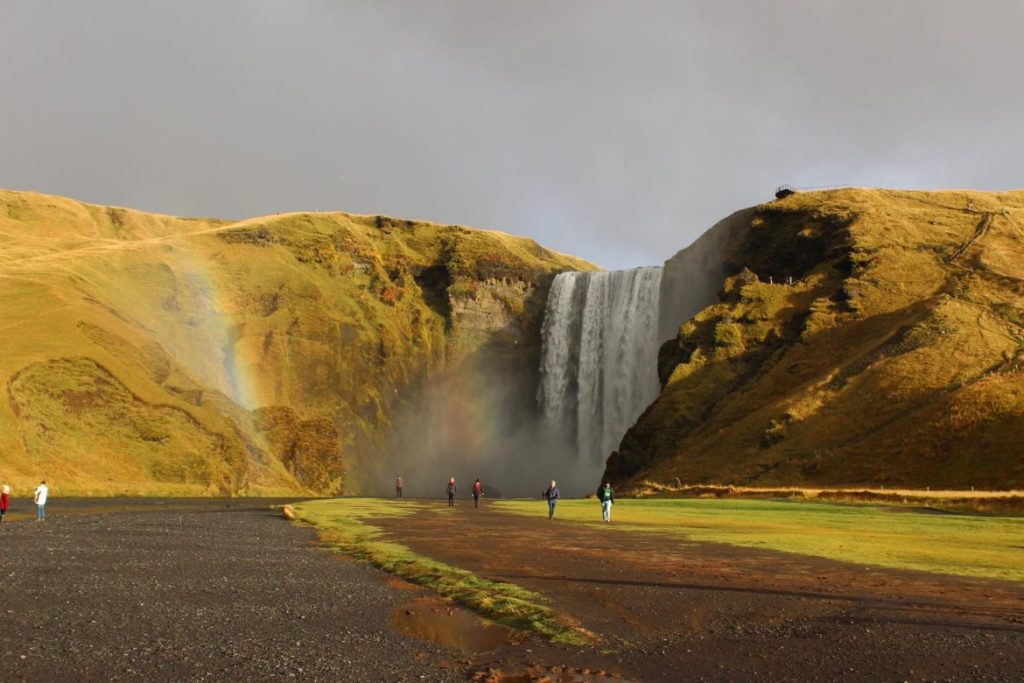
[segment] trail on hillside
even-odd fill
[[[235,223],[168,235],[128,240],[119,240],[108,238],[92,238],[92,243],[82,246],[64,248],[45,253],[25,256],[8,253],[27,246],[23,243],[6,246],[0,250],[0,274],[6,269],[17,269],[40,263],[59,262],[80,258],[147,248],[193,237],[223,232],[238,227]]]
[[[391,537],[418,552],[494,580],[512,582],[544,594],[556,609],[600,636],[606,646],[616,649],[625,669],[649,679],[684,670],[688,677],[829,679],[837,675],[881,679],[976,677],[984,669],[996,676],[1024,665],[1024,588],[1018,584],[858,566],[811,557],[703,543],[687,543],[676,537],[616,530],[615,525],[584,525],[547,519],[544,503],[539,501],[536,519],[463,504],[453,511],[427,512],[410,517],[375,520]],[[595,521],[601,515],[595,502]]]
[[[964,242],[946,259],[946,263],[953,263],[958,259],[976,242],[984,237],[988,233],[995,215],[991,212],[985,212],[971,236]]]

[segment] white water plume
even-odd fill
[[[645,267],[622,271],[562,273],[555,278],[548,298],[543,330],[543,345],[538,399],[547,422],[563,432],[573,442],[578,463],[600,467],[611,452],[616,449],[624,433],[658,394],[657,357],[659,345],[659,297],[662,268]]]

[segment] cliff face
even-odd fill
[[[607,477],[636,484],[643,480],[761,484],[879,484],[912,486],[1008,488],[1024,485],[1024,237],[1024,193],[868,191],[851,189],[795,195],[737,215],[745,223],[733,233],[724,254],[728,272],[718,302],[696,313],[661,350],[658,366],[664,389],[608,461]]]
[[[481,360],[521,378],[505,399],[514,405],[532,404],[543,302],[554,273],[593,266],[541,248],[530,240],[468,228],[339,213],[277,215],[237,222],[166,217],[30,193],[0,191],[0,268],[5,294],[0,300],[6,338],[0,364],[7,395],[0,405],[0,476],[22,491],[45,476],[63,493],[202,494],[335,493],[387,456],[394,419],[415,409],[420,395],[438,379],[473,375]]]
[[[717,301],[723,280],[729,273],[729,246],[749,225],[754,216],[755,209],[744,209],[736,212],[715,224],[690,245],[674,255],[664,263],[660,288],[659,339],[668,340],[676,337],[680,323],[689,319],[707,306]]]

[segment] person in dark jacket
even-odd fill
[[[475,480],[472,489],[472,494],[474,501],[474,507],[479,508],[479,501],[482,494],[482,485],[479,478]]]
[[[607,523],[610,523],[611,510],[614,502],[614,493],[610,483],[605,481],[604,486],[598,489],[598,498],[601,503],[603,520]]]
[[[453,508],[454,504],[454,498],[457,491],[456,483],[454,477],[451,477],[449,481],[447,486],[448,506]]]
[[[549,509],[549,520],[553,519],[556,504],[560,496],[556,481],[552,480],[550,485],[544,492],[543,497],[548,501]]]

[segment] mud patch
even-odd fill
[[[386,575],[384,581],[389,587],[404,591],[421,591],[420,587],[394,575]]]
[[[467,654],[477,654],[494,650],[506,645],[520,644],[526,640],[526,635],[507,627],[484,619],[471,612],[431,596],[421,596],[395,609],[389,616],[388,625],[394,632],[423,640]]]

